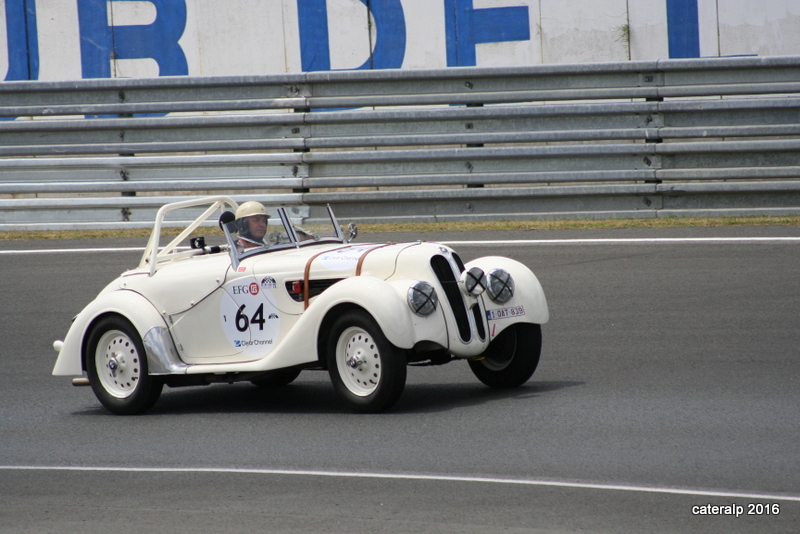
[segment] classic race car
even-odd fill
[[[90,385],[102,405],[118,415],[146,412],[157,401],[164,385],[175,387],[247,380],[260,387],[286,386],[305,369],[327,369],[334,387],[345,403],[358,412],[380,412],[394,405],[405,387],[407,364],[439,364],[465,359],[478,379],[490,387],[507,388],[524,384],[537,368],[541,347],[541,327],[549,318],[545,296],[537,277],[523,264],[501,256],[482,257],[466,264],[446,245],[423,242],[350,245],[358,230],[351,224],[346,234],[330,210],[324,224],[305,224],[284,207],[267,207],[253,201],[239,205],[229,197],[209,197],[168,204],[160,209],[140,264],[112,282],[76,316],[64,340],[53,343],[58,355],[53,375],[75,376],[74,385]],[[190,209],[201,214],[164,247],[159,244],[168,213]],[[203,237],[193,237],[211,216],[218,217],[227,243],[208,247]]]

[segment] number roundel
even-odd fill
[[[263,281],[259,282],[252,278],[239,279],[231,282],[225,286],[225,295],[221,298],[220,317],[223,329],[229,342],[236,351],[255,358],[260,357],[270,352],[277,341],[280,331],[280,317],[272,291],[276,289],[276,285],[272,277],[265,277]]]

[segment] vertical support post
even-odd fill
[[[469,183],[471,184],[467,184],[467,188],[484,188],[486,184],[473,184]],[[467,143],[467,148],[472,148],[483,147],[484,145],[483,143],[479,143],[471,144]],[[471,108],[480,108],[484,106],[481,102],[477,104],[467,104],[466,107]]]

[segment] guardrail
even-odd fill
[[[318,207],[330,202],[343,219],[360,221],[514,219],[524,218],[800,214],[800,57],[761,58],[750,57],[503,68],[315,72],[293,75],[206,78],[109,79],[66,82],[0,82],[0,116],[17,120],[0,120],[0,229],[150,227],[157,208],[180,194],[227,193],[235,198],[310,205],[309,218],[319,217]]]

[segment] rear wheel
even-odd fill
[[[349,406],[359,412],[374,413],[388,409],[398,400],[404,388],[406,379],[406,360],[404,351],[392,345],[384,335],[372,316],[362,310],[351,310],[336,319],[332,327],[327,346],[327,363],[332,382],[337,392]]]
[[[523,384],[532,376],[536,369],[540,358],[542,339],[541,326],[537,324],[517,323],[503,330],[489,345],[487,349],[480,357],[469,361],[469,365],[472,371],[479,380],[490,387],[499,388],[510,388],[517,387]]]
[[[91,331],[86,347],[86,366],[91,386],[100,403],[111,412],[122,415],[129,415],[142,413],[152,407],[158,399],[163,387],[163,378],[148,375],[147,357],[140,337],[133,325],[124,318],[117,316],[109,316],[100,320]]]

